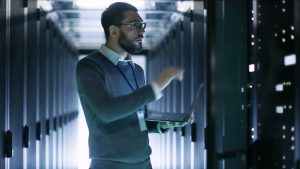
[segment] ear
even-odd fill
[[[117,38],[119,35],[119,31],[118,27],[114,26],[116,25],[111,25],[109,28],[109,32],[111,37]]]

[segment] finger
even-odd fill
[[[171,122],[165,122],[165,128],[170,128],[171,126]]]
[[[160,125],[161,128],[165,129],[169,128],[169,124],[170,126],[169,122],[161,122]]]
[[[194,117],[190,116],[187,121],[187,123],[189,123],[194,119],[192,118]]]
[[[178,122],[177,124],[176,122],[176,127],[182,127],[186,125],[186,123],[184,122]]]
[[[168,127],[176,127],[177,125],[177,123],[175,122],[170,122],[170,126]]]
[[[182,73],[181,75],[178,76],[177,80],[182,81],[184,77]]]

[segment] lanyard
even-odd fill
[[[142,131],[148,130],[147,129],[146,124],[144,118],[144,112],[140,110],[142,110],[142,108],[141,108],[137,111],[137,115],[139,120],[138,120],[141,132]],[[128,84],[132,90],[132,91],[136,91],[135,90],[129,80],[119,67],[120,66],[116,65],[117,68]],[[136,90],[139,89],[139,88],[136,77],[133,66],[129,63],[129,64],[131,67],[131,68],[134,78],[136,86]]]
[[[135,90],[134,88],[124,73],[119,67],[120,66],[116,65],[117,68],[128,84],[132,90],[133,91],[137,90],[138,88],[139,90],[139,88],[135,74],[133,68],[133,67],[129,62],[130,67],[131,65],[131,70],[132,70],[136,86],[136,88]]]

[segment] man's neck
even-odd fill
[[[118,54],[125,59],[127,57],[128,53],[118,45],[116,44],[114,44],[107,42],[106,41],[105,46],[109,48]]]

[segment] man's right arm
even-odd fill
[[[116,97],[111,96],[107,88],[105,81],[105,77],[103,71],[96,64],[92,62],[87,59],[83,59],[78,63],[76,73],[77,87],[82,99],[86,100],[85,101],[95,113],[96,120],[100,120],[107,123],[124,118],[134,113],[150,102],[155,100],[155,93],[152,85],[147,85],[127,95]],[[181,80],[183,75],[183,70],[179,68],[175,67],[171,67],[164,70],[153,82],[156,86],[158,91],[160,92],[174,79]]]
[[[145,86],[134,92],[128,95],[121,96],[117,97],[111,96],[107,88],[103,71],[95,64],[86,59],[81,61],[78,63],[76,73],[77,87],[82,99],[84,99],[84,101],[95,113],[96,120],[99,120],[107,123],[124,118],[134,113],[150,102],[156,99],[150,85]]]

